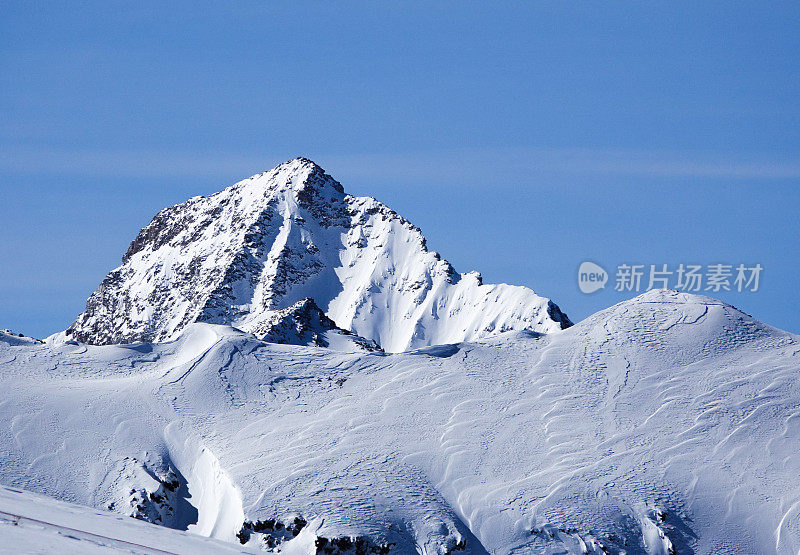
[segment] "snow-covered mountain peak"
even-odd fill
[[[722,301],[702,295],[670,289],[651,289],[629,300],[623,301],[623,303],[629,303],[633,304],[640,303],[656,303],[661,302],[681,304],[724,304]]]
[[[650,361],[657,361],[666,366],[670,364],[690,364],[695,361],[729,356],[738,346],[763,342],[769,343],[777,347],[786,342],[787,334],[755,319],[736,308],[721,301],[705,296],[671,290],[653,290],[605,309],[589,317],[564,333],[571,335],[581,335],[610,349],[624,364],[634,356],[641,357],[645,351]],[[649,367],[643,366],[643,371]]]
[[[667,325],[677,317],[686,317],[690,314],[726,314],[736,321],[744,321],[755,324],[761,327],[770,327],[754,318],[735,307],[717,299],[701,295],[669,289],[653,289],[600,311],[591,316],[586,320],[608,320],[644,318]]]
[[[260,173],[238,183],[235,187],[255,189],[262,189],[268,194],[279,193],[289,191],[309,195],[306,202],[321,201],[328,199],[341,199],[345,193],[341,184],[326,173],[324,169],[309,159],[298,157],[283,163],[268,171]]]
[[[101,344],[167,340],[193,321],[229,324],[262,337],[270,336],[269,323],[278,321],[275,315],[310,297],[336,327],[376,342],[389,351],[476,339],[517,328],[549,333],[571,325],[568,319],[554,304],[524,287],[483,284],[479,273],[460,274],[445,260],[429,249],[419,229],[374,198],[347,196],[341,184],[308,158],[296,158],[209,196],[197,197],[160,211],[132,242],[120,267],[109,273],[65,335],[83,342]],[[304,339],[286,340],[305,344]]]

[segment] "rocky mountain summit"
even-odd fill
[[[263,338],[279,338],[281,342],[313,345],[332,344],[318,332],[310,334],[285,321],[290,312],[295,324],[318,309],[323,313],[315,322],[338,337],[351,338],[338,346],[360,347],[378,345],[391,353],[430,345],[474,340],[510,330],[557,331],[572,324],[556,305],[525,287],[483,284],[478,272],[461,274],[428,247],[419,229],[374,198],[348,196],[341,185],[311,160],[296,158],[207,197],[199,196],[160,211],[131,243],[119,267],[110,272],[87,302],[85,310],[67,330],[66,337],[90,344],[110,344],[163,341],[173,337],[192,322],[229,324]]]

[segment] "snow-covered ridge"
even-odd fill
[[[126,514],[137,509],[119,495],[145,490],[131,499],[135,505],[177,479],[175,506],[187,503],[197,509],[197,525],[213,536],[272,551],[316,553],[320,546],[369,546],[370,552],[441,553],[796,553],[800,546],[800,337],[765,325],[718,300],[668,291],[653,291],[600,312],[559,334],[511,332],[477,342],[431,347],[398,354],[340,352],[321,348],[265,343],[225,325],[191,324],[172,342],[115,346],[22,343],[0,337],[0,462],[0,474],[6,484],[102,508],[117,500],[114,510]]]
[[[310,160],[297,158],[208,197],[197,197],[159,212],[131,243],[121,266],[109,273],[66,334],[91,345],[167,340],[192,322],[228,324],[266,337],[277,312],[285,310],[310,297],[339,328],[376,342],[390,353],[430,345],[472,340],[510,330],[557,331],[571,324],[555,304],[526,288],[507,285],[483,285],[478,273],[460,274],[436,253],[428,250],[420,230],[373,198],[348,196],[341,185]]]

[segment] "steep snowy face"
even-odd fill
[[[311,161],[299,158],[240,182],[210,197],[197,197],[161,211],[137,236],[123,257],[123,264],[108,274],[66,334],[91,345],[167,340],[192,322],[228,324],[267,338],[277,314],[311,297],[338,327],[379,343],[385,350],[394,352],[422,346],[471,340],[510,330],[557,331],[571,324],[555,304],[526,288],[507,285],[483,285],[478,273],[460,274],[436,253],[428,250],[420,230],[373,198],[346,195],[341,185]],[[286,342],[305,344],[303,339],[286,338]]]

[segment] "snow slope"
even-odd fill
[[[603,311],[560,333],[511,332],[477,342],[435,346],[400,354],[339,352],[323,348],[269,344],[224,325],[190,324],[174,341],[128,345],[24,344],[0,336],[0,479],[6,485],[164,523],[231,542],[286,552],[515,553],[798,553],[800,540],[800,337],[767,326],[716,300],[668,291],[653,291]]]
[[[341,185],[310,160],[297,158],[208,197],[197,197],[159,212],[130,245],[121,266],[109,273],[67,332],[67,336],[92,345],[167,340],[193,322],[226,324],[265,336],[276,311],[288,309],[305,298],[312,298],[338,327],[378,343],[392,353],[426,345],[472,340],[509,330],[556,331],[571,324],[557,306],[524,287],[482,284],[479,273],[460,274],[436,253],[428,250],[420,230],[373,198],[346,195]],[[308,344],[305,340],[295,339],[291,343]]]
[[[0,486],[0,553],[28,554],[77,553],[103,554],[112,553],[133,553],[145,555],[159,555],[177,553],[207,554],[211,555],[233,553],[258,553],[257,550],[196,535],[146,523],[104,511],[99,511],[83,506],[66,503],[44,496]]]

